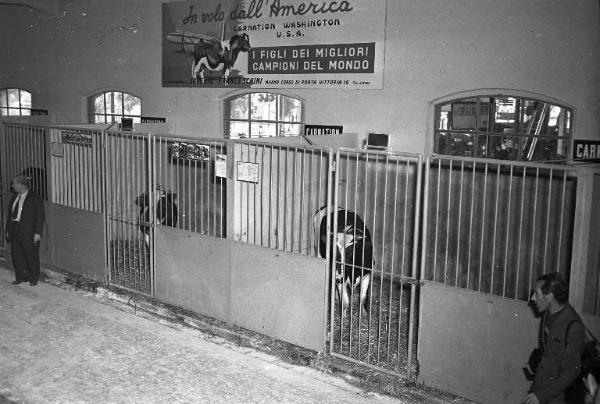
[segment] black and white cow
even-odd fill
[[[176,194],[171,192],[160,189],[157,189],[151,193],[149,198],[148,193],[141,194],[136,198],[135,203],[139,208],[139,228],[144,234],[146,245],[149,245],[150,235],[150,225],[153,223],[168,226],[175,227],[178,219],[178,209],[176,201]],[[153,198],[154,210],[153,215],[150,209],[150,197]]]
[[[373,263],[373,248],[371,234],[361,217],[354,212],[339,207],[331,213],[331,224],[333,228],[335,215],[337,215],[337,228],[330,233],[332,257],[335,261],[335,273],[337,296],[341,300],[342,314],[350,303],[350,297],[353,289],[360,285],[360,307],[368,311],[367,303]],[[322,207],[314,216],[315,229],[318,233],[318,255],[325,259],[327,251],[327,207]]]

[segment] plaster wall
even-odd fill
[[[392,150],[414,152],[427,151],[433,128],[432,100],[476,89],[491,89],[508,92],[512,89],[553,98],[573,107],[575,111],[574,137],[582,139],[600,138],[600,9],[597,0],[520,1],[510,0],[448,0],[412,1],[387,1],[387,11],[384,88],[380,90],[317,90],[299,89],[290,91],[305,100],[305,119],[308,124],[344,124],[344,131],[364,136],[371,131],[390,133]],[[17,6],[0,5],[0,51],[0,88],[19,87],[33,91],[34,108],[49,108],[52,122],[62,123],[86,122],[87,97],[101,90],[120,89],[142,97],[144,116],[165,116],[181,136],[222,137],[223,99],[237,91],[226,89],[161,88],[161,0],[89,0],[67,1],[57,0],[56,12],[51,8],[40,10]]]

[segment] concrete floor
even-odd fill
[[[14,276],[5,260],[0,265],[0,403],[22,402],[27,403],[173,403],[381,403],[402,402],[392,398],[365,392],[340,378],[305,367],[290,365],[275,357],[251,349],[236,346],[223,339],[207,335],[195,330],[165,322],[149,320],[121,310],[113,303],[94,294],[76,289],[61,288],[42,282],[35,287],[28,284],[12,285]]]

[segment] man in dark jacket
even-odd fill
[[[566,403],[564,393],[576,380],[580,376],[581,368],[581,357],[584,345],[585,331],[581,318],[568,303],[568,289],[565,281],[559,273],[550,273],[538,278],[532,299],[541,317],[539,340],[542,353],[542,357],[537,369],[530,392],[522,402],[526,404]]]
[[[19,175],[13,178],[12,185],[16,193],[8,205],[6,239],[11,243],[11,254],[13,265],[15,269],[15,280],[13,284],[19,284],[28,280],[32,286],[37,285],[40,275],[40,267],[39,254],[40,242],[45,219],[44,207],[42,198],[29,189],[29,182],[26,176]]]

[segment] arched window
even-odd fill
[[[27,116],[31,115],[31,93],[22,89],[12,88],[8,88],[0,91],[0,116]]]
[[[537,99],[507,95],[479,95],[479,96],[457,99],[435,105],[435,131],[434,152],[439,154],[523,161],[566,162],[572,129],[572,110],[564,106]]]
[[[276,93],[262,92],[254,92],[232,97],[226,100],[225,136],[232,139],[286,136],[297,136],[301,134],[303,118],[303,103],[300,99]]]
[[[88,107],[90,123],[104,123],[121,122],[122,117],[128,117],[133,118],[133,123],[139,123],[141,120],[141,99],[133,95],[118,91],[107,91],[90,97]]]

